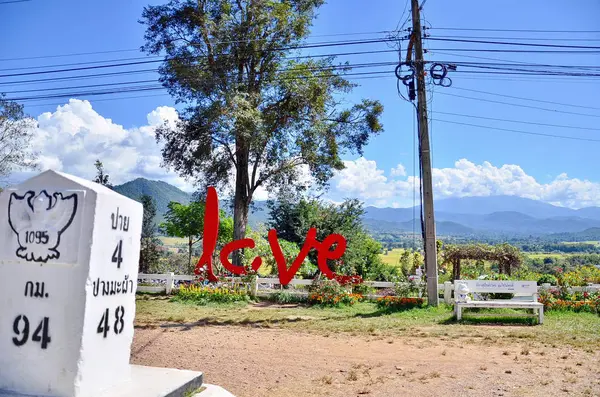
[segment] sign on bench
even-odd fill
[[[457,320],[462,319],[462,308],[515,308],[532,309],[537,312],[540,324],[543,324],[543,305],[537,301],[537,283],[533,281],[507,280],[455,280],[455,311]],[[530,300],[514,299],[472,300],[463,296],[470,293],[476,296],[477,293],[509,293],[529,296]],[[467,287],[465,290],[461,284]]]
[[[457,280],[456,283],[460,282],[461,283],[466,284],[471,292],[488,293],[513,293],[537,295],[537,283],[534,281],[494,280]]]

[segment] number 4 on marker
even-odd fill
[[[112,261],[113,263],[117,263],[117,267],[120,268],[120,266],[123,260],[122,257],[122,245],[123,241],[121,240],[120,240],[113,253],[112,257]]]
[[[97,333],[102,334],[105,339],[110,328],[109,323],[108,324],[109,318],[109,309],[106,309],[105,312],[102,317],[97,329]]]

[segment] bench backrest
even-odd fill
[[[505,293],[526,294],[537,295],[537,281],[505,280],[455,280],[455,285],[460,283],[467,284],[470,292],[485,293]]]

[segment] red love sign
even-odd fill
[[[315,228],[311,228],[307,234],[306,239],[300,252],[289,268],[279,244],[276,230],[272,229],[268,234],[268,239],[270,247],[277,265],[280,283],[285,286],[291,281],[312,248],[318,251],[317,261],[319,269],[327,278],[332,279],[336,278],[336,274],[329,268],[327,261],[341,258],[345,252],[347,244],[345,238],[338,234],[332,234],[328,236],[320,243],[316,237],[317,232]],[[219,221],[219,209],[217,193],[215,187],[209,187],[207,194],[203,235],[203,252],[195,268],[195,273],[200,274],[205,265],[208,279],[211,283],[219,280],[214,274],[212,261],[218,237]],[[249,238],[235,240],[225,245],[220,252],[220,260],[225,269],[236,275],[246,274],[246,269],[242,266],[237,266],[231,263],[228,258],[232,252],[239,249],[255,247],[255,242]],[[255,272],[262,266],[262,258],[256,257],[252,262],[251,267]],[[330,250],[334,245],[334,249]]]

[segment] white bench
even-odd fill
[[[512,281],[480,280],[455,280],[455,300],[457,296],[457,290],[458,284],[466,284],[470,294],[476,295],[478,293],[511,293],[516,295],[513,299],[481,300],[477,300],[473,299],[467,302],[459,302],[455,301],[454,307],[457,321],[462,319],[462,308],[515,308],[532,309],[536,312],[539,319],[539,324],[543,324],[544,312],[544,308],[543,304],[538,302],[537,282],[533,281]]]

